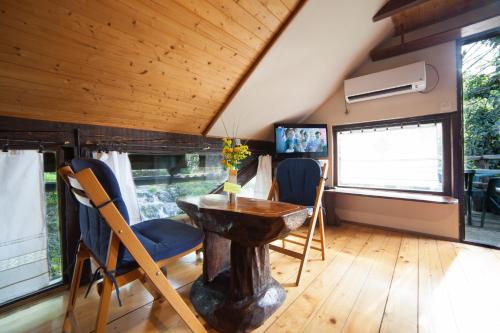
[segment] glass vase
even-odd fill
[[[237,170],[235,169],[229,169],[228,174],[228,182],[230,183],[237,184]],[[231,204],[235,204],[236,202],[236,193],[230,193],[230,192],[228,193],[229,197],[229,203]]]

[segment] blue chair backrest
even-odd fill
[[[105,264],[107,260],[107,253],[110,239],[111,229],[101,216],[96,208],[90,207],[80,203],[79,206],[79,222],[82,240],[89,249],[97,258],[101,264]],[[72,169],[76,173],[84,169],[90,168],[97,178],[122,215],[128,225],[129,223],[129,218],[126,206],[121,194],[117,180],[112,170],[103,162],[96,159],[73,159],[71,162]]]
[[[277,169],[276,177],[279,195],[279,201],[307,206],[311,206],[315,205],[317,187],[322,176],[322,170],[318,161],[308,158],[290,158],[281,162]]]

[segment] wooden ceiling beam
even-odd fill
[[[373,22],[375,22],[394,15],[400,12],[415,6],[417,6],[430,0],[389,0],[372,18]]]
[[[455,40],[471,36],[478,33],[495,29],[499,29],[499,23],[500,19],[495,17],[496,16],[500,15],[500,13],[493,14],[493,17],[487,20],[452,29],[421,38],[409,41],[402,44],[391,46],[374,48],[370,53],[371,61],[377,61],[404,54]]]
[[[394,15],[391,17],[395,30],[395,36],[408,33],[453,18],[475,10],[479,10],[483,7],[494,4],[492,0],[431,0],[416,7],[410,8]]]
[[[277,30],[274,34],[271,39],[261,51],[256,58],[249,68],[234,87],[224,102],[202,133],[205,137],[208,134],[218,120],[222,115],[228,106],[257,67],[260,62],[278,39],[294,18],[303,7],[307,0],[300,0],[293,10],[288,16],[285,21],[283,21]]]

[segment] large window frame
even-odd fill
[[[345,188],[374,190],[410,193],[419,193],[435,195],[448,196],[452,196],[452,167],[451,163],[452,145],[451,135],[452,131],[452,113],[438,114],[423,116],[377,121],[335,126],[332,127],[332,131],[334,143],[333,159],[334,161],[333,173],[334,187]],[[384,129],[388,127],[424,124],[431,124],[434,123],[442,123],[442,135],[443,157],[442,165],[443,183],[443,188],[441,192],[433,191],[427,191],[404,189],[391,189],[375,187],[363,187],[339,185],[338,172],[339,163],[338,144],[338,136],[339,132],[360,130],[378,128]]]

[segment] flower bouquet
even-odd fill
[[[223,138],[222,158],[220,162],[228,171],[228,182],[224,186],[224,190],[229,193],[230,202],[234,203],[236,199],[236,195],[239,191],[241,189],[239,185],[237,185],[237,169],[242,160],[246,158],[251,155],[248,145],[242,144],[239,139]]]

